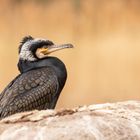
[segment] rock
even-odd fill
[[[16,114],[6,118],[0,121],[0,140],[140,140],[140,101],[124,101],[126,102],[111,103],[101,104],[86,106],[79,107],[72,109],[51,110],[47,110],[27,112]]]

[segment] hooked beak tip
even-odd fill
[[[75,47],[71,44],[66,44],[67,48],[73,48]]]

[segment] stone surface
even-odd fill
[[[74,108],[75,109],[69,109],[38,111],[26,112],[14,115],[4,119],[0,121],[0,140],[57,140],[112,140],[140,140],[140,101],[124,101],[126,102],[110,103],[93,105]]]

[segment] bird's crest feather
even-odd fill
[[[19,48],[19,53],[20,53],[22,45],[26,42],[30,40],[31,40],[35,39],[33,37],[29,35],[30,36],[25,36],[20,43]]]

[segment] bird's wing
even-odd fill
[[[6,88],[5,92],[2,93],[2,98],[0,102],[0,117],[2,118],[15,113],[20,112],[32,110],[37,109],[41,109],[50,108],[51,104],[56,96],[58,89],[58,80],[54,72],[49,68],[42,68],[30,71],[29,71],[19,76],[9,87],[10,88]]]
[[[15,81],[20,75],[18,75],[15,79],[10,82],[2,92],[1,94],[0,92],[0,103],[1,101],[1,100],[7,91],[12,85]]]

